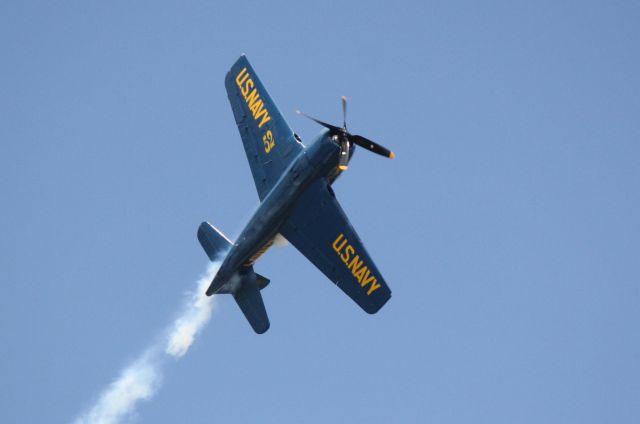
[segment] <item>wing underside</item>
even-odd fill
[[[263,85],[244,54],[235,63],[229,71],[225,79],[225,85],[236,123],[238,127],[256,186],[261,201],[265,197],[290,163],[300,152],[303,146],[297,139]]]
[[[368,313],[375,313],[390,299],[391,292],[335,197],[332,191],[323,178],[312,184],[302,196],[281,229],[281,234],[291,243],[333,282]]]

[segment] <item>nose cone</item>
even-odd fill
[[[324,130],[314,141],[307,149],[306,153],[307,157],[312,164],[318,167],[324,164],[330,159],[336,162],[333,166],[336,166],[339,155],[340,148],[337,142],[333,140],[328,130]]]

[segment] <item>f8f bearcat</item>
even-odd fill
[[[391,298],[391,292],[335,197],[331,186],[338,176],[346,170],[356,145],[390,158],[394,158],[394,153],[367,138],[349,133],[346,126],[346,97],[342,98],[344,125],[340,127],[309,117],[326,128],[309,146],[305,146],[288,125],[262,84],[246,57],[242,55],[231,68],[225,79],[227,93],[246,153],[261,203],[236,241],[232,241],[208,222],[203,222],[198,229],[198,239],[211,261],[221,261],[221,265],[206,292],[208,296],[215,294],[232,294],[254,331],[260,334],[268,330],[270,324],[260,291],[269,283],[268,279],[254,272],[253,264],[271,246],[278,235],[283,236],[365,311],[374,314]]]

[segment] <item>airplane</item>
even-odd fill
[[[235,242],[231,240],[211,224],[204,222],[198,227],[197,236],[210,261],[222,263],[206,292],[207,297],[216,294],[231,294],[255,332],[261,334],[269,330],[270,324],[260,291],[271,281],[253,270],[254,263],[273,245],[279,234],[288,241],[367,313],[374,314],[391,298],[391,291],[355,231],[337,200],[331,186],[341,173],[345,171],[357,145],[385,157],[394,158],[394,153],[371,140],[348,132],[346,124],[346,98],[342,96],[343,127],[335,126],[303,114],[325,128],[310,145],[305,146],[297,134],[290,128],[245,56],[241,55],[226,75],[225,84],[234,117],[238,127],[261,203]]]

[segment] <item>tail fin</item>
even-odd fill
[[[228,250],[231,246],[233,244],[223,233],[207,222],[203,222],[199,227],[197,234],[198,239],[210,260],[213,261],[220,258],[221,254]]]
[[[249,274],[243,280],[239,288],[233,295],[235,300],[253,329],[256,333],[261,334],[265,332],[269,329],[270,325],[269,321],[260,291],[257,279]]]
[[[260,291],[269,284],[269,279],[253,271],[253,267],[246,267],[241,273],[237,272],[233,275],[240,279],[238,284],[226,284],[215,293],[222,294],[232,294],[238,305],[253,329],[256,333],[261,334],[265,332],[269,329],[270,325],[262,297]],[[203,222],[199,227],[197,234],[198,239],[210,260],[213,261],[221,259],[222,256],[233,244],[223,233],[207,222]]]

